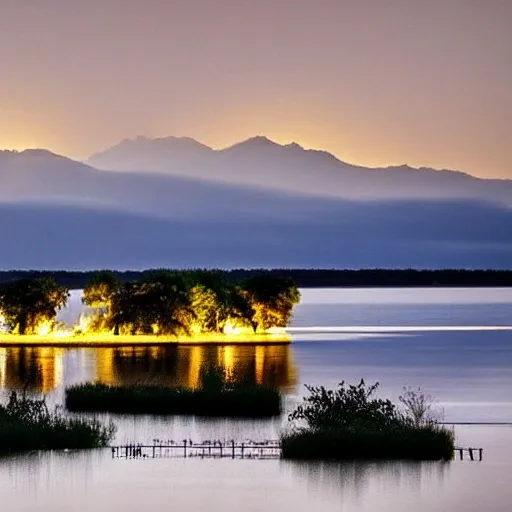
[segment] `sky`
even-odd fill
[[[80,160],[132,136],[190,136],[218,149],[255,135],[265,135],[283,144],[294,141],[308,148],[326,149],[347,162],[369,166],[402,164],[457,169],[485,177],[512,178],[512,145],[509,140],[512,124],[512,0],[23,0],[0,0],[0,148],[42,147]]]

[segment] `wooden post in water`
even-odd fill
[[[187,455],[187,441],[188,440],[184,439],[184,455],[185,459]]]
[[[232,459],[235,459],[235,442],[236,441],[232,440]]]
[[[463,460],[463,454],[464,450],[462,448],[460,449],[459,450],[460,456],[460,460]]]
[[[241,457],[243,460],[244,456],[244,444],[242,441],[241,446]]]
[[[474,459],[473,452],[473,448],[468,448],[470,460],[473,461]]]
[[[481,448],[479,448],[479,461],[482,461],[483,459],[483,449]]]

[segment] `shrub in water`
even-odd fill
[[[73,386],[66,389],[66,407],[73,411],[107,411],[116,413],[139,414],[184,414],[210,416],[249,417],[255,418],[279,415],[281,411],[281,397],[278,390],[262,386],[250,385],[226,378],[218,370],[210,369],[200,373],[201,388],[197,389],[151,385],[111,386],[98,383],[89,383]]]
[[[362,379],[359,384],[346,386],[342,381],[337,390],[328,390],[323,387],[305,386],[310,393],[288,418],[295,423],[295,430],[282,436],[283,458],[312,459],[353,459],[360,458],[436,460],[453,458],[454,437],[452,432],[438,425],[428,414],[427,396],[409,390],[406,398],[411,405],[402,413],[390,400],[373,397],[379,383],[367,386]]]
[[[111,423],[105,426],[95,419],[77,418],[68,418],[56,411],[49,411],[44,399],[40,400],[28,398],[25,393],[20,396],[13,390],[6,406],[0,405],[0,453],[45,449],[62,449],[93,448],[107,446],[113,438],[116,430],[115,426]]]

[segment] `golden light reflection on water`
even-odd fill
[[[97,380],[107,384],[131,384],[139,382],[154,382],[170,385],[198,388],[201,369],[210,365],[217,365],[239,377],[256,383],[273,385],[289,389],[294,387],[297,381],[297,373],[291,357],[290,346],[206,346],[155,347],[132,347],[95,349]]]
[[[202,368],[212,365],[218,365],[240,378],[250,382],[261,384],[274,385],[284,390],[293,390],[297,382],[297,371],[292,359],[291,347],[286,345],[217,346],[209,345],[195,346],[148,346],[108,348],[89,348],[75,349],[48,347],[16,347],[0,348],[0,388],[5,389],[23,389],[26,385],[30,391],[45,393],[59,387],[82,381],[98,381],[108,384],[124,385],[143,382],[194,388],[198,387]]]
[[[62,384],[64,368],[64,355],[65,349],[53,347],[43,347],[39,348],[31,347],[15,347],[11,348],[3,348],[0,354],[0,384],[2,388],[17,389],[22,389],[26,386],[30,390],[46,393]]]

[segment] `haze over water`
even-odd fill
[[[398,289],[303,290],[303,303],[297,308],[293,327],[372,326],[372,332],[352,333],[299,333],[290,347],[163,347],[128,349],[0,349],[0,382],[4,389],[22,387],[23,376],[32,376],[32,390],[45,390],[51,403],[62,403],[64,385],[93,378],[119,383],[158,378],[166,382],[192,386],[199,367],[207,361],[218,361],[239,370],[257,380],[276,383],[286,393],[285,408],[290,410],[303,392],[303,383],[333,386],[342,379],[353,382],[363,377],[369,382],[381,381],[381,392],[395,400],[404,385],[420,386],[437,399],[447,422],[512,422],[512,355],[509,331],[464,331],[378,332],[382,326],[502,326],[511,325],[512,289]],[[373,510],[405,511],[472,510],[508,511],[512,496],[508,480],[512,465],[512,426],[455,426],[458,445],[484,447],[484,462],[416,463],[395,462],[381,463],[309,464],[269,461],[168,459],[128,461],[111,460],[109,450],[89,452],[32,454],[0,460],[0,492],[4,509],[12,512],[31,510],[169,510],[277,510],[284,507],[298,511]],[[198,441],[215,438],[256,439],[276,438],[287,418],[255,422],[172,417],[113,417],[119,427],[117,442],[191,438]]]

